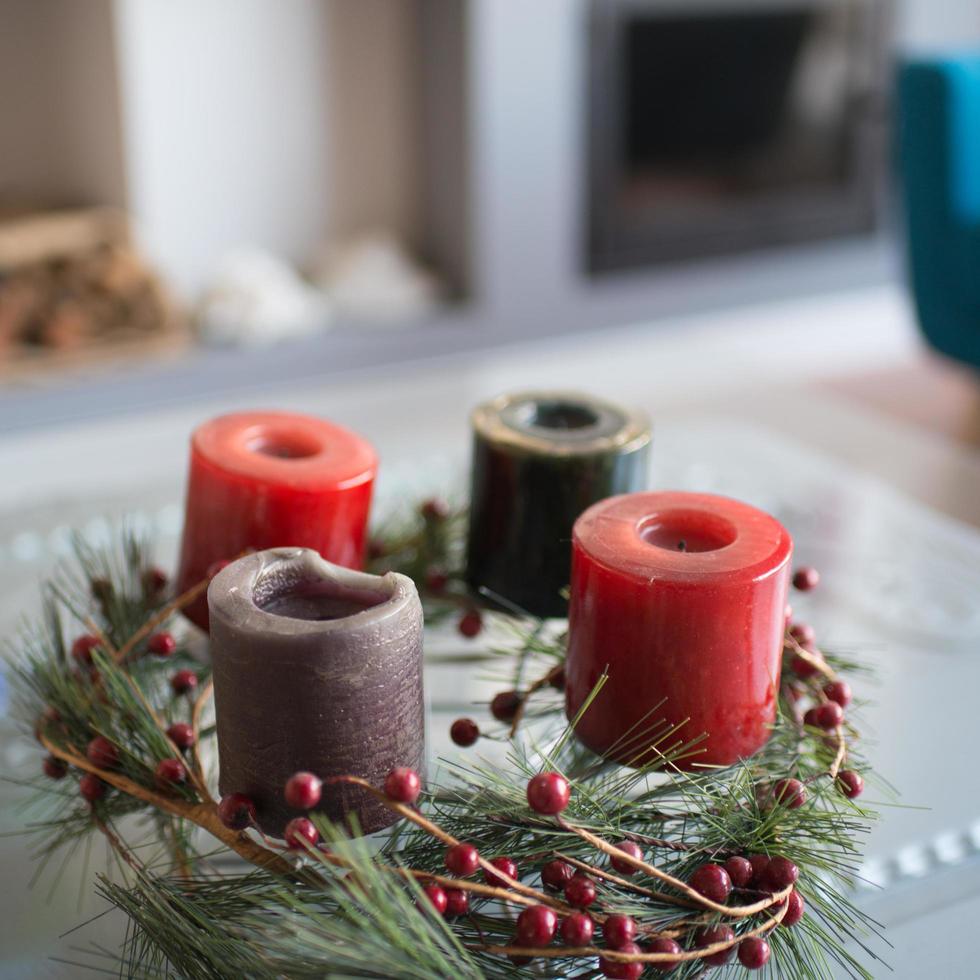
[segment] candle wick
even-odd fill
[[[679,551],[684,552],[687,550],[686,541],[682,539],[678,541],[677,548]]]

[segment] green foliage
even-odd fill
[[[561,695],[546,684],[532,684],[562,662],[566,638],[540,623],[506,619],[511,642],[482,656],[518,690],[532,690],[506,765],[481,761],[477,749],[419,802],[423,814],[453,837],[474,843],[486,859],[505,855],[518,862],[520,881],[539,889],[542,864],[560,855],[608,872],[608,859],[569,827],[583,828],[613,844],[628,838],[642,845],[648,862],[683,880],[702,862],[757,852],[788,857],[799,865],[808,915],[793,929],[776,928],[768,937],[774,951],[768,974],[789,980],[874,975],[844,947],[876,932],[849,897],[874,810],[843,798],[828,775],[837,744],[800,725],[793,700],[784,696],[771,740],[757,756],[737,766],[684,773],[673,769],[675,733],[653,723],[640,735],[663,748],[658,765],[636,770],[604,762],[581,748],[563,719]],[[128,939],[111,966],[132,977],[376,977],[435,978],[596,977],[596,957],[569,956],[521,966],[485,948],[513,945],[517,907],[473,894],[470,914],[450,923],[415,906],[422,896],[412,873],[444,874],[445,846],[424,828],[404,821],[372,841],[350,840],[318,820],[335,865],[316,852],[289,860],[316,873],[297,875],[251,869],[186,821],[116,789],[90,809],[77,795],[78,770],[63,780],[37,780],[39,819],[28,828],[41,867],[102,831],[115,848],[123,878],[99,877],[98,892],[129,918]],[[120,748],[119,775],[153,793],[156,762],[174,753],[161,728],[175,720],[191,720],[191,702],[170,692],[169,678],[178,667],[192,666],[203,684],[208,674],[181,646],[165,661],[147,654],[144,641],[120,664],[108,650],[96,651],[93,670],[79,669],[70,652],[72,638],[95,627],[116,651],[165,606],[147,590],[148,553],[140,541],[126,535],[112,553],[96,553],[79,542],[79,571],[63,575],[48,593],[40,621],[24,631],[11,658],[21,716],[29,729],[52,707],[58,715],[40,728],[54,746],[81,754],[94,734],[104,735]],[[444,615],[469,603],[459,578],[461,517],[435,519],[413,512],[406,527],[389,529],[384,563],[424,583],[433,566],[449,573],[448,585],[425,597],[427,609]],[[690,949],[694,925],[723,918],[683,908],[666,896],[683,897],[677,890],[638,873],[629,880],[636,888],[597,878],[599,910],[630,913],[647,933],[677,926],[682,945]],[[532,813],[524,796],[527,778],[549,767],[565,774],[574,786],[564,822]],[[798,810],[770,804],[772,782],[788,775],[805,782],[810,800]],[[188,806],[200,800],[190,783],[167,797]],[[729,922],[740,935],[763,921],[765,914]],[[695,960],[670,974],[684,980],[704,973]],[[848,767],[861,769],[851,729]],[[93,949],[89,966],[105,968],[105,957]],[[741,905],[757,900],[760,892],[736,895]],[[132,837],[133,814],[144,818]]]

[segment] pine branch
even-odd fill
[[[729,946],[763,934],[772,945],[781,978],[830,978],[834,963],[855,977],[872,976],[845,945],[876,930],[847,897],[874,812],[840,796],[837,780],[841,767],[863,768],[850,722],[827,734],[807,726],[796,704],[800,696],[825,701],[823,685],[854,665],[843,658],[818,654],[787,636],[786,656],[815,668],[809,679],[785,672],[779,715],[767,747],[739,766],[682,773],[673,765],[692,749],[651,712],[623,741],[647,762],[634,770],[607,763],[579,747],[564,719],[561,686],[566,638],[527,618],[500,617],[513,643],[482,654],[520,694],[518,712],[493,735],[511,742],[506,766],[475,761],[452,765],[449,780],[429,790],[416,809],[396,802],[361,779],[342,777],[368,790],[404,819],[383,837],[377,854],[315,816],[325,845],[293,854],[252,832],[226,829],[210,794],[199,746],[215,732],[201,725],[211,694],[209,674],[181,647],[166,661],[147,654],[147,642],[203,585],[173,600],[147,583],[158,580],[142,542],[128,535],[105,554],[78,543],[79,571],[65,571],[46,597],[39,623],[25,632],[14,655],[20,715],[52,757],[70,767],[64,780],[37,782],[48,816],[31,827],[41,868],[101,832],[125,869],[128,881],[99,880],[99,892],[128,916],[131,928],[118,968],[129,976],[316,976],[513,978],[526,972],[519,959],[533,955],[535,976],[594,977],[596,956],[619,962],[677,963],[675,977],[688,980],[703,973],[702,959],[726,946],[697,948],[693,938],[700,927],[724,922],[736,932]],[[590,876],[598,894],[589,914],[599,926],[613,913],[635,917],[642,939],[669,938],[681,943],[683,953],[617,953],[597,946],[529,948],[515,942],[514,915],[541,904],[565,916],[572,907],[538,882],[545,864],[556,859]],[[414,576],[437,617],[473,607],[461,577],[461,516],[426,504],[388,535],[387,553],[374,560]],[[746,853],[779,854],[798,864],[809,914],[791,929],[780,926],[791,890],[737,889],[728,903],[709,900],[688,884],[701,863]],[[573,787],[571,804],[558,819],[529,810],[524,784],[542,769],[565,773]],[[174,719],[189,720],[195,737],[186,785],[158,786],[154,771],[162,759],[185,758],[166,731]],[[169,841],[168,861],[146,863],[118,831],[120,817],[135,812],[155,818],[154,844]],[[477,846],[484,881],[450,877],[444,870],[445,849],[463,840]],[[429,912],[424,885],[465,892],[470,910],[451,923]],[[74,663],[65,623],[99,638],[90,667]],[[807,805],[794,810],[773,797],[776,779],[798,778],[810,796]],[[172,693],[169,677],[177,666],[193,670],[201,688],[193,703]],[[81,775],[97,776],[109,791],[91,806],[73,803]],[[106,737],[119,751],[112,767],[95,765],[85,752],[93,736]],[[234,854],[256,868],[245,876],[222,870],[214,859]],[[505,855],[518,863],[513,877],[490,862]],[[628,839],[644,848],[639,859],[618,846]]]

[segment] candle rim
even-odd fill
[[[638,492],[610,497],[591,506],[577,520],[573,528],[573,546],[582,549],[595,562],[610,572],[641,581],[662,578],[695,586],[700,582],[724,579],[736,572],[757,581],[779,572],[791,559],[793,543],[789,532],[776,518],[750,504],[722,495],[671,490]],[[738,529],[738,537],[728,545],[707,551],[674,551],[645,541],[642,536],[643,527],[658,515],[673,510],[701,509],[709,513],[711,504],[723,506],[724,517]],[[595,534],[600,521],[618,529],[616,547]],[[741,561],[755,551],[760,540],[768,545],[765,554],[752,560]]]
[[[571,389],[542,390],[534,389],[501,394],[476,406],[470,414],[472,429],[490,443],[526,453],[560,457],[592,455],[610,451],[633,452],[649,444],[651,440],[651,424],[648,416],[641,410],[625,408],[610,401]],[[563,402],[586,408],[619,421],[619,425],[612,431],[601,436],[583,437],[583,432],[595,426],[568,429],[536,427],[516,428],[504,417],[504,413],[524,403],[531,404],[537,402]],[[546,432],[554,433],[550,438]]]
[[[280,410],[252,410],[228,413],[210,419],[195,427],[191,437],[191,451],[201,463],[223,473],[301,491],[317,492],[324,489],[348,489],[373,480],[378,466],[378,455],[371,443],[353,430],[317,416]],[[310,446],[320,446],[319,451],[295,455],[277,455],[253,448],[265,429],[282,431],[287,426],[294,428],[293,438]]]
[[[212,580],[208,589],[209,616],[234,619],[238,626],[258,634],[314,637],[368,629],[396,615],[413,602],[421,608],[414,582],[402,573],[390,572],[380,576],[330,563],[312,548],[278,547],[245,555],[221,570]],[[328,619],[309,619],[276,613],[255,602],[256,585],[276,564],[288,562],[324,581],[333,581],[363,591],[374,591],[383,596],[379,602],[346,615]],[[385,586],[384,591],[378,589],[379,583]],[[243,576],[246,588],[241,588]]]

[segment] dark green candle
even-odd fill
[[[594,503],[609,496],[646,489],[651,427],[646,416],[580,393],[564,392],[526,392],[501,396],[476,408],[471,416],[474,434],[470,521],[467,551],[467,581],[472,590],[492,602],[499,600],[540,617],[565,616],[568,605],[562,594],[570,582],[571,532],[575,519]]]

